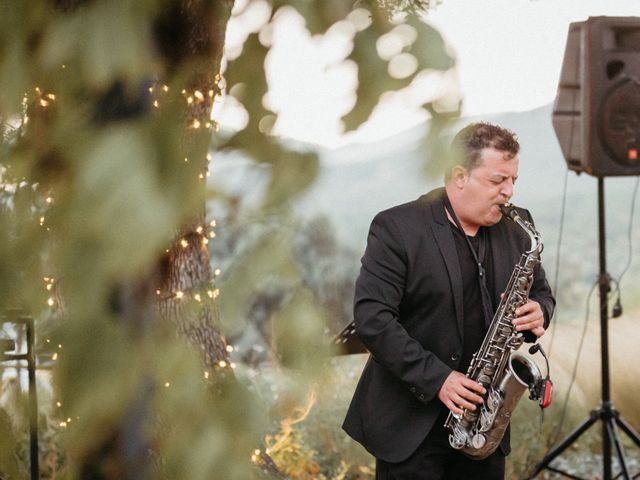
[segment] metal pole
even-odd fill
[[[34,322],[32,317],[23,317],[26,323],[27,335],[27,358],[29,385],[29,412],[30,434],[30,464],[31,478],[35,480],[39,479],[39,459],[38,436],[38,419],[36,375],[36,367]]]
[[[598,177],[598,208],[599,230],[599,287],[600,309],[601,351],[601,374],[602,396],[602,408],[606,411],[611,411],[609,372],[608,331],[607,320],[608,322],[608,295],[610,288],[610,283],[606,268],[606,250],[604,188],[604,177]],[[611,480],[612,476],[611,453],[611,440],[607,423],[606,414],[602,424],[603,456],[603,480]]]

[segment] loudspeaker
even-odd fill
[[[553,111],[553,125],[569,169],[598,177],[611,176],[640,175],[640,17],[589,17],[586,21],[570,23],[558,89]]]

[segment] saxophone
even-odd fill
[[[531,248],[522,254],[512,273],[507,287],[481,346],[474,355],[466,375],[484,387],[486,391],[483,397],[483,403],[474,411],[464,409],[461,415],[449,413],[445,425],[449,430],[449,442],[452,447],[461,451],[469,457],[480,460],[485,458],[496,450],[502,439],[518,401],[526,389],[530,389],[530,398],[538,401],[541,393],[540,387],[545,381],[538,366],[531,357],[517,351],[523,342],[523,336],[516,331],[512,323],[515,316],[515,310],[527,302],[533,281],[533,274],[535,266],[540,263],[540,254],[543,248],[540,236],[531,223],[522,219],[512,205],[508,203],[500,207],[503,214],[522,228],[531,238]]]

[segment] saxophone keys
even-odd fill
[[[486,436],[482,434],[478,433],[472,436],[471,443],[472,447],[476,449],[480,449],[484,446],[486,442]]]

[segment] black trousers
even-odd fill
[[[443,428],[444,420],[440,418],[436,425],[416,451],[407,459],[399,463],[390,463],[377,459],[376,464],[376,480],[504,480],[505,472],[505,457],[499,448],[491,455],[483,460],[476,460],[470,459],[458,451],[450,447],[448,443],[448,432]]]
[[[458,452],[438,453],[412,456],[406,461],[396,464],[384,462],[380,460],[376,460],[376,480],[470,480],[474,479],[485,480],[503,480],[505,473],[505,456],[498,450],[484,460],[471,460]]]

